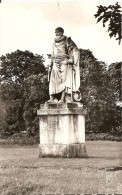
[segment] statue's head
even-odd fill
[[[55,30],[56,37],[57,36],[59,36],[63,35],[64,31],[65,30],[61,27],[57,27]]]

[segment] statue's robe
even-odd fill
[[[62,36],[64,37],[60,40],[59,41],[55,40],[53,44],[53,51],[51,57],[52,64],[52,68],[50,76],[49,85],[49,94],[52,95],[57,94],[65,90],[66,93],[71,94],[73,90],[73,92],[75,92],[79,89],[80,85],[80,77],[79,62],[80,54],[78,49],[76,45],[71,39],[70,37]],[[68,63],[68,59],[71,59],[73,63],[71,64]]]

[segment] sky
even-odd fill
[[[55,28],[60,26],[64,28],[64,35],[71,37],[73,41],[77,44],[78,48],[85,49],[89,49],[98,60],[106,62],[108,65],[112,63],[122,61],[122,46],[118,44],[114,37],[110,39],[109,35],[107,31],[107,27],[103,29],[102,21],[96,24],[96,20],[94,15],[97,11],[97,6],[102,5],[106,6],[114,4],[118,1],[116,0],[91,0],[67,1],[60,0],[56,1],[44,1],[28,0],[24,1],[6,0],[2,0],[2,3],[0,3],[0,56],[9,53],[16,51],[18,49],[23,51],[28,50],[36,54],[50,54],[52,51],[52,47],[53,41],[55,37]],[[118,0],[119,3],[122,7],[122,0]]]

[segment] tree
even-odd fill
[[[32,52],[25,50],[27,51],[22,51],[18,50],[9,54],[6,54],[6,56],[1,56],[0,59],[1,63],[1,67],[0,71],[1,81],[8,82],[8,83],[13,82],[19,85],[24,81],[24,79],[33,74],[37,74],[36,75],[40,73],[45,72],[45,68],[43,64],[44,60],[42,56],[36,54],[35,56]]]
[[[108,7],[100,5],[101,6],[96,6],[98,7],[98,11],[97,12],[94,16],[96,17],[94,18],[98,18],[97,21],[97,23],[101,21],[101,19],[103,23],[103,27],[105,27],[105,23],[108,21],[109,21],[108,30],[110,38],[114,36],[115,38],[116,36],[116,40],[119,40],[119,45],[120,43],[122,38],[121,27],[122,14],[120,13],[122,12],[121,7],[118,3],[118,2],[114,5],[109,5]]]
[[[40,81],[40,86],[38,87],[40,91],[40,97],[38,97],[38,103],[37,107],[33,107],[32,101],[30,101],[30,103],[27,108],[26,104],[30,99],[32,94],[28,92],[31,86],[32,87],[31,83],[32,83],[34,76],[41,74],[40,80],[43,80],[43,75],[44,77],[47,73],[45,67],[43,63],[44,61],[43,57],[39,55],[35,55],[31,52],[27,51],[22,51],[18,50],[10,54],[6,54],[6,56],[1,56],[0,60],[1,60],[0,78],[1,82],[1,92],[0,97],[1,95],[1,99],[6,105],[6,112],[5,121],[4,125],[1,125],[2,128],[1,131],[9,135],[11,135],[17,132],[20,132],[27,129],[24,129],[27,127],[25,119],[23,113],[28,112],[29,114],[30,107],[34,110],[35,108],[39,108],[39,103],[41,103],[39,99],[43,93],[43,90]],[[26,93],[25,92],[25,85],[27,82],[28,79],[28,84],[26,89]],[[35,97],[37,92],[38,91],[35,91]],[[27,95],[27,96],[24,94],[29,93]],[[35,99],[35,103],[36,105],[36,101]]]
[[[117,63],[112,63],[110,66],[109,64],[108,73],[111,79],[111,84],[113,88],[113,92],[115,97],[115,100],[118,101],[122,99],[121,94],[121,81],[122,83],[121,74],[121,70],[122,62],[115,62]]]
[[[5,127],[6,113],[6,105],[2,100],[1,102],[1,97],[0,100],[0,138],[3,132]],[[0,98],[1,96],[1,84],[0,86]]]
[[[81,85],[80,89],[83,97],[83,103],[87,110],[86,121],[86,133],[92,132],[96,133],[105,132],[111,133],[109,132],[113,131],[113,125],[115,128],[116,119],[115,114],[116,116],[116,104],[115,97],[113,91],[113,87],[111,84],[111,78],[107,71],[106,64],[103,62],[99,62],[93,55],[91,51],[87,50],[80,50],[80,57],[81,61],[80,64],[81,70]],[[114,134],[116,131],[116,129],[114,129]]]
[[[25,124],[25,128],[30,136],[32,135],[39,134],[39,120],[37,114],[37,110],[39,109],[40,105],[40,104],[44,103],[49,99],[48,94],[48,79],[47,74],[43,75],[44,74],[39,74],[37,75],[32,75],[29,77],[24,81],[23,92],[23,99],[24,103],[23,110],[23,117]]]
[[[121,80],[122,82],[121,75],[121,68],[122,62],[116,62],[118,63],[113,63],[109,66],[108,71],[108,73],[110,77],[110,83],[114,98],[115,105],[113,111],[114,112],[111,112],[109,116],[113,115],[111,122],[112,133],[114,133],[112,134],[122,135],[121,122],[121,107],[119,106],[117,106],[117,102],[121,101],[122,100],[121,87]]]

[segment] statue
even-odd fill
[[[50,100],[40,105],[40,109],[37,112],[39,119],[40,145],[39,143],[39,157],[51,157],[78,158],[87,157],[85,142],[85,118],[86,112],[83,107],[83,105],[80,101],[80,94],[79,90],[80,84],[80,78],[79,63],[80,53],[75,43],[71,39],[71,38],[63,35],[64,31],[62,27],[58,27],[55,31],[56,35],[53,45],[53,51],[51,57],[51,62],[49,66],[49,72],[48,76],[49,82],[49,90]]]
[[[55,37],[54,42],[52,48],[51,62],[49,66],[48,80],[49,82],[49,90],[50,100],[46,101],[49,103],[62,103],[66,102],[79,101],[81,97],[79,90],[80,84],[80,74],[79,65],[80,53],[76,45],[72,40],[71,38],[64,35],[64,29],[61,27],[59,27],[55,29],[56,39]]]

